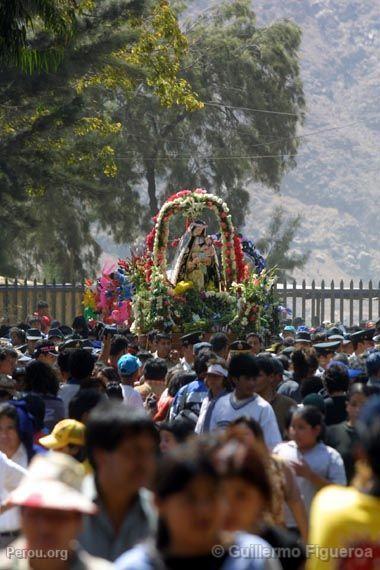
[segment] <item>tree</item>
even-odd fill
[[[117,152],[117,161],[132,161],[148,194],[149,206],[148,217],[155,214],[162,198],[186,185],[191,188],[201,186],[218,194],[230,202],[236,224],[243,223],[249,196],[245,186],[248,177],[277,190],[284,173],[294,166],[299,140],[296,135],[298,126],[303,119],[304,100],[298,58],[301,35],[300,29],[289,21],[277,22],[265,28],[258,28],[249,0],[237,0],[219,5],[184,29],[191,45],[182,70],[183,75],[193,87],[206,106],[192,113],[182,108],[164,108],[149,94],[142,92],[119,109],[118,120],[129,126],[123,133],[122,145]]]
[[[134,180],[132,167],[127,163],[118,168],[114,158],[114,148],[123,127],[114,118],[117,98],[126,100],[142,89],[153,94],[166,105],[182,105],[189,108],[201,105],[185,80],[176,77],[186,46],[186,41],[168,4],[164,1],[156,2],[99,0],[90,14],[81,15],[58,71],[34,73],[29,76],[10,68],[3,69],[0,75],[0,194],[0,218],[4,221],[3,232],[13,235],[13,250],[0,266],[3,272],[36,276],[36,267],[55,267],[58,271],[56,277],[64,280],[80,278],[91,268],[95,271],[100,249],[94,236],[95,221],[108,230],[122,217],[115,209],[122,195],[128,206],[123,212],[123,219],[127,224],[125,238],[131,240],[138,227],[140,204],[139,195],[132,187]],[[30,217],[26,224],[25,216],[16,218],[21,223],[15,224],[16,203]],[[125,172],[128,168],[128,180],[122,181]],[[159,61],[155,60],[154,52],[160,52]],[[41,35],[36,33],[35,42],[41,41]],[[120,80],[117,86],[114,80],[116,76]]]
[[[301,215],[286,218],[285,211],[280,205],[274,209],[266,232],[262,238],[256,242],[256,246],[265,256],[267,260],[267,265],[270,269],[274,267],[278,268],[278,276],[281,281],[291,278],[291,272],[295,269],[302,269],[305,265],[309,257],[310,251],[303,254],[292,251],[292,243],[301,225]]]
[[[47,69],[56,68],[63,55],[64,46],[72,35],[79,15],[85,9],[91,6],[91,0],[83,0],[79,2],[72,0],[3,0],[0,6],[0,62],[7,66],[16,66],[30,73],[37,69]],[[36,47],[34,40],[33,33],[37,28],[43,35],[43,44]]]

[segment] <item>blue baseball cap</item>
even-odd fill
[[[288,325],[284,327],[283,332],[291,332],[296,333],[296,329],[295,327],[291,325]]]
[[[135,356],[131,354],[124,354],[118,361],[118,369],[120,374],[125,376],[129,376],[135,373],[142,365],[141,361]]]

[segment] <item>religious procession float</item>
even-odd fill
[[[276,298],[275,287],[275,271],[266,269],[264,259],[255,248],[251,240],[245,238],[236,232],[228,206],[222,199],[199,188],[193,191],[183,190],[169,197],[153,220],[154,226],[146,238],[144,250],[139,254],[133,253],[130,258],[104,267],[101,277],[95,280],[86,280],[84,299],[84,314],[87,319],[129,327],[132,332],[143,335],[154,329],[181,334],[196,331],[208,333],[223,331],[236,338],[241,338],[250,332],[275,333],[281,310]],[[216,233],[208,233],[208,219],[216,229]],[[182,233],[182,237],[176,237],[175,232]]]

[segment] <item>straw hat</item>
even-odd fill
[[[7,503],[11,506],[22,506],[69,511],[76,511],[86,514],[94,514],[97,510],[96,505],[87,498],[81,491],[84,475],[84,467],[77,461],[65,454],[55,452],[51,452],[45,455],[38,455],[34,457],[24,478],[19,485],[8,497]]]

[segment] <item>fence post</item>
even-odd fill
[[[311,323],[313,327],[314,325],[314,324],[316,316],[316,309],[315,290],[315,280],[313,280],[311,286]]]
[[[293,317],[294,319],[296,315],[297,317],[297,284],[295,279],[293,282],[293,296],[292,307]]]
[[[13,311],[11,315],[11,323],[16,323],[18,320],[18,282],[17,278],[15,278],[14,283],[14,291],[13,300],[14,298],[13,307]]]
[[[302,318],[306,323],[306,282],[304,279],[302,282]]]
[[[71,303],[72,321],[77,316],[76,307],[76,291],[75,280],[71,285]]]
[[[372,320],[373,308],[373,284],[372,280],[370,280],[368,286],[368,319],[371,320]]]
[[[330,286],[330,291],[331,289],[330,296],[330,319],[331,323],[335,323],[335,287],[334,280],[332,280]]]
[[[350,282],[349,301],[349,315],[350,313],[349,319],[350,325],[352,328],[354,321],[354,309],[353,311],[354,305],[354,284],[352,279]]]
[[[37,281],[38,280],[34,279],[33,284],[33,305],[30,312],[33,313],[35,309],[36,311],[37,301]]]
[[[322,324],[324,322],[325,318],[325,282],[326,281],[322,280],[321,285],[321,293],[320,291],[321,297],[321,303],[320,320],[320,324]]]
[[[359,285],[359,325],[363,320],[363,282],[360,278]]]
[[[57,280],[53,279],[52,286],[52,305],[51,312],[53,319],[56,319],[57,305],[56,285],[56,281]]]
[[[24,323],[28,312],[28,289],[27,278],[25,278],[24,281],[22,293],[22,309],[23,313],[21,317],[21,319]]]
[[[9,295],[8,284],[8,280],[9,279],[5,278],[5,283],[4,302],[4,311],[5,323],[9,324]]]
[[[342,279],[340,282],[340,321],[343,325],[344,323],[344,283]]]
[[[286,278],[284,278],[283,285],[283,303],[286,308],[287,306],[287,283]],[[294,317],[294,315],[292,315],[292,320]]]

